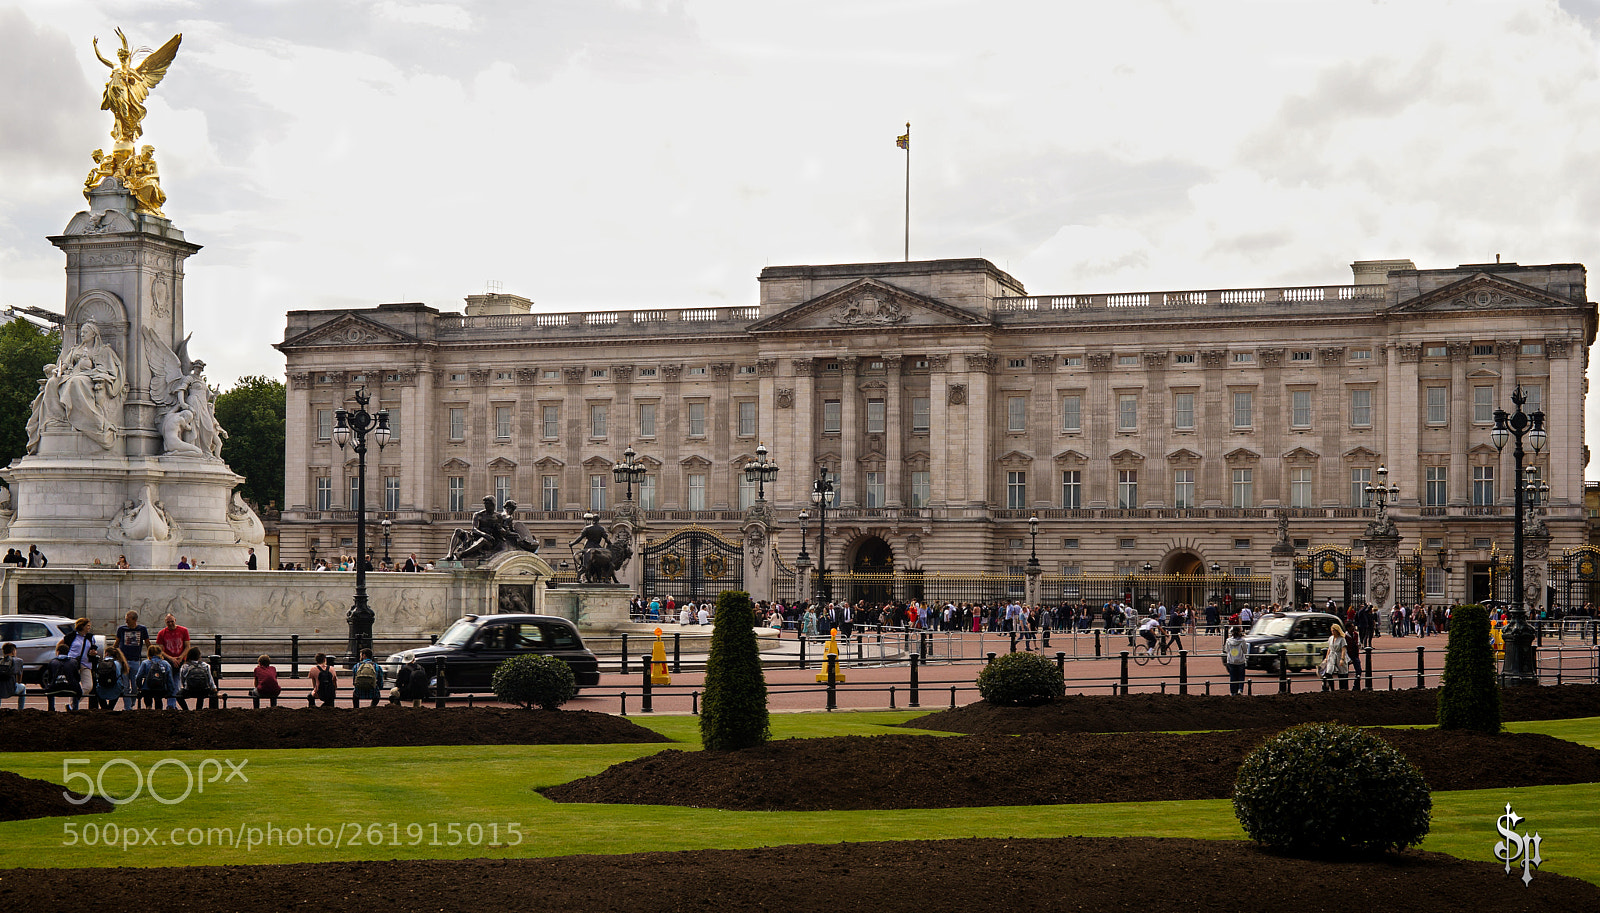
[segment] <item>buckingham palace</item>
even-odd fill
[[[439,557],[485,495],[509,501],[556,565],[587,512],[626,523],[645,548],[689,529],[743,552],[744,586],[758,597],[793,595],[796,557],[838,576],[1015,578],[1031,567],[1045,576],[1049,597],[1097,597],[1089,580],[1157,580],[1166,598],[1199,603],[1222,588],[1261,600],[1272,554],[1295,548],[1297,597],[1363,596],[1358,576],[1376,489],[1398,531],[1405,579],[1395,598],[1488,599],[1508,566],[1516,491],[1527,489],[1553,560],[1588,541],[1583,503],[1585,364],[1597,330],[1583,265],[1494,263],[1419,270],[1409,260],[1357,261],[1344,285],[1036,295],[985,259],[766,267],[760,272],[756,300],[746,306],[555,313],[502,291],[467,296],[462,314],[410,302],[355,309],[290,311],[281,350],[288,360],[287,484],[279,538],[287,562],[355,551],[356,457],[333,444],[335,415],[362,388],[389,417],[390,443],[367,457],[367,540],[375,555]],[[1543,412],[1549,443],[1526,458],[1528,481],[1517,480],[1511,448],[1496,448],[1490,432],[1520,386],[1527,413]],[[634,586],[662,593],[688,587],[645,569]],[[767,483],[745,471],[761,449],[778,470]],[[629,449],[641,470],[623,484],[614,469]],[[1312,557],[1333,559],[1339,574],[1319,575]]]

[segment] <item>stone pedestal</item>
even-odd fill
[[[1389,529],[1375,532],[1370,529],[1366,541],[1366,573],[1367,601],[1380,613],[1387,613],[1395,604],[1397,592],[1398,570],[1398,560],[1400,536],[1392,531],[1392,524]]]
[[[541,612],[570,619],[583,631],[611,631],[630,624],[629,603],[632,591],[626,584],[562,584],[548,589],[543,594],[544,606]]]

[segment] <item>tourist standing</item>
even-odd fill
[[[1243,632],[1240,626],[1236,625],[1231,627],[1224,645],[1224,658],[1230,681],[1230,694],[1243,694],[1249,650],[1247,642],[1243,638]]]

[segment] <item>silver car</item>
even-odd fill
[[[72,633],[74,620],[58,616],[44,615],[0,615],[0,641],[16,644],[18,658],[22,661],[24,682],[38,682],[41,668],[55,655],[56,645]],[[105,647],[104,635],[95,635],[94,644],[103,654]]]

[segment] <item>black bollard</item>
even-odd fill
[[[1279,679],[1279,693],[1289,693],[1290,689],[1289,676],[1289,669],[1287,659],[1287,651],[1281,648],[1277,651],[1278,655]]]
[[[290,679],[299,678],[298,665],[299,667],[299,634],[291,635],[291,662]]]
[[[1016,652],[1017,635],[1015,630],[1009,631],[1010,647],[1009,652],[1014,653]]]
[[[620,674],[625,675],[629,674],[628,633],[622,632],[621,639]]]
[[[223,639],[222,635],[218,634],[214,636],[214,653],[219,655],[223,653],[222,645]]]
[[[642,680],[641,713],[653,713],[653,699],[650,669],[650,657],[644,654],[641,658],[642,674]]]
[[[920,708],[919,695],[919,669],[921,654],[913,653],[910,657],[910,675],[908,707],[913,708]],[[891,707],[893,704],[893,693],[891,689]]]
[[[445,660],[441,658],[436,658],[434,666],[435,688],[435,707],[443,710],[448,694],[448,685]]]
[[[1064,664],[1066,655],[1064,651],[1058,651],[1056,654],[1056,662],[1059,675],[1064,679]]]
[[[803,670],[807,668],[806,653],[807,638],[802,632],[799,636],[799,668]]]
[[[1365,647],[1364,652],[1364,665],[1365,687],[1366,691],[1372,691],[1373,685],[1372,649],[1370,645]]]
[[[995,660],[997,655],[994,651],[990,651],[986,654],[987,660],[987,664],[992,664]]]
[[[1417,689],[1425,689],[1424,647],[1419,645],[1416,649],[1417,661]]]
[[[210,695],[210,708],[214,710],[218,708],[218,699],[222,685],[222,659],[220,652],[207,658],[216,688]],[[220,642],[220,635],[217,640]]]
[[[673,673],[677,674],[682,672],[681,663],[681,632],[674,632],[673,639]]]
[[[1121,651],[1120,656],[1120,690],[1123,695],[1128,694],[1129,682],[1129,663],[1130,653],[1127,651]]]
[[[1101,629],[1094,629],[1094,656],[1099,659],[1102,655]]]
[[[837,654],[826,654],[827,688],[826,710],[832,711],[837,708],[837,683],[838,661]]]
[[[1188,650],[1179,650],[1179,694],[1184,695],[1188,694]]]

